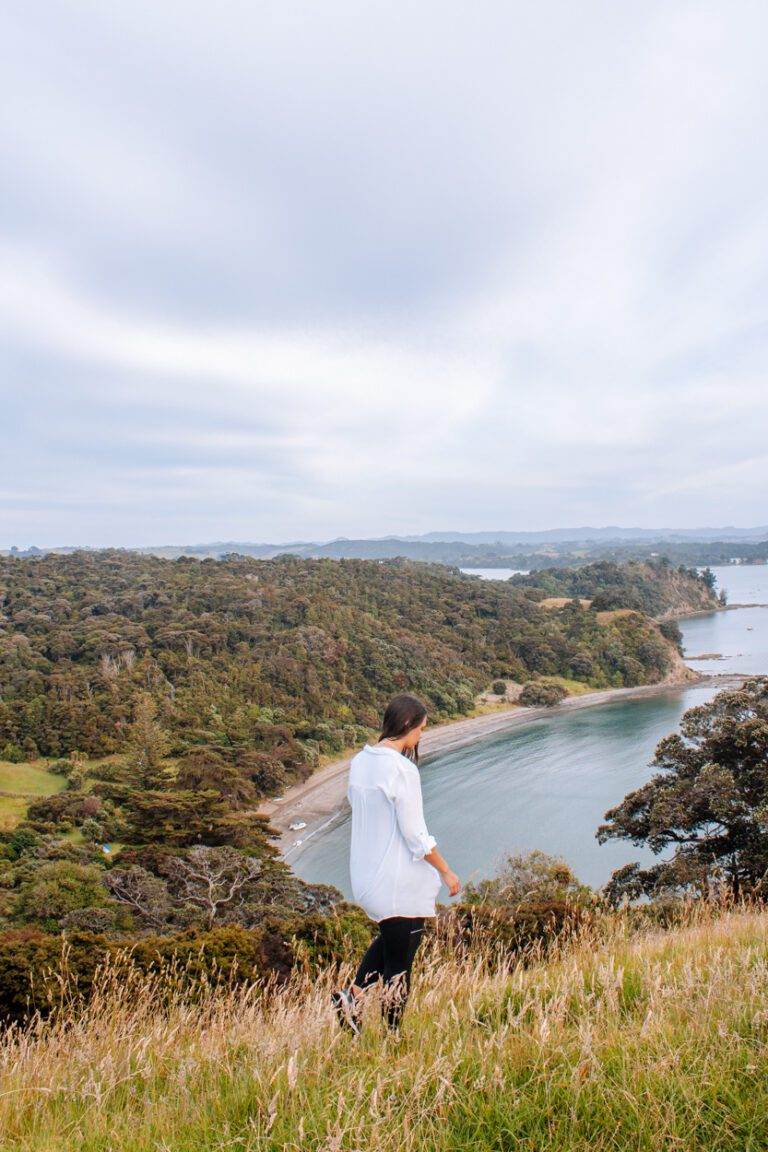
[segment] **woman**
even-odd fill
[[[364,955],[351,988],[333,993],[333,1002],[340,1020],[356,1034],[360,1031],[360,999],[366,988],[381,980],[383,987],[383,1010],[390,1028],[398,1028],[410,987],[411,967],[423,933],[425,918],[436,916],[435,901],[443,881],[452,897],[460,891],[460,881],[437,850],[435,839],[429,834],[424,821],[418,763],[418,743],[428,721],[424,703],[411,695],[399,695],[391,701],[384,715],[381,735],[376,745],[368,745],[351,761],[348,794],[352,812],[350,868],[353,897],[379,926],[379,933]]]

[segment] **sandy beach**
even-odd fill
[[[711,683],[725,686],[740,683],[744,677],[731,675],[702,675],[689,668],[681,660],[668,677],[654,685],[594,691],[570,697],[554,708],[540,707],[528,708],[512,704],[495,712],[458,720],[429,728],[422,739],[421,750],[422,761],[493,734],[510,730],[543,717],[594,707],[617,699],[641,697],[672,691],[697,683]],[[348,755],[319,769],[307,780],[288,789],[282,797],[265,801],[259,808],[278,833],[277,844],[284,860],[295,863],[309,842],[331,825],[346,807],[346,786],[349,761]],[[290,824],[304,822],[306,826],[300,830],[290,830]]]

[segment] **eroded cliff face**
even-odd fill
[[[659,620],[666,620],[701,612],[713,611],[722,607],[716,594],[701,582],[695,581],[686,573],[681,573],[673,569],[668,572],[664,580],[665,609],[655,617]]]
[[[662,682],[672,684],[694,683],[706,679],[701,673],[688,666],[674,644],[670,641],[664,638],[669,647],[670,657],[670,667]]]

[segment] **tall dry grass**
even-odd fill
[[[548,957],[506,967],[481,956],[448,959],[439,940],[424,952],[401,1036],[388,1035],[372,1004],[361,1039],[339,1031],[328,1006],[333,977],[299,975],[284,989],[201,989],[195,1005],[157,979],[104,972],[91,1002],[24,1030],[13,1028],[0,1041],[0,1146],[4,1150],[108,1152],[210,1152],[223,1149],[360,1150],[383,1152],[510,1150],[761,1150],[768,1147],[768,912],[743,908],[724,912],[695,911],[679,930],[633,933],[623,917],[600,921]]]

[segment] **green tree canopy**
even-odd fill
[[[60,860],[45,863],[33,871],[19,886],[14,898],[14,913],[19,922],[36,923],[47,928],[58,928],[62,920],[67,914],[80,909],[105,907],[110,901],[102,882],[102,869],[93,865],[84,865]]]
[[[660,741],[652,764],[661,770],[646,784],[627,795],[621,803],[606,813],[606,822],[598,828],[597,840],[622,839],[649,846],[655,854],[672,850],[671,856],[646,869],[635,863],[615,872],[607,890],[613,899],[667,890],[704,892],[714,883],[724,883],[733,894],[762,891],[768,879],[768,678],[758,678],[718,694],[713,700],[684,713],[679,732]]]

